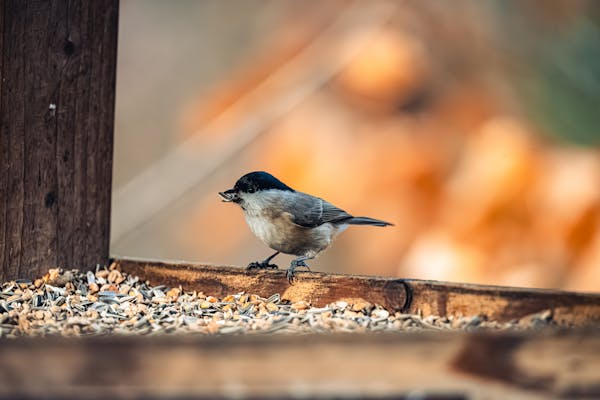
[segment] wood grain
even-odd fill
[[[50,0],[31,2],[5,0],[0,3],[0,47],[3,51],[0,66],[0,161],[2,169],[0,180],[0,280],[38,277],[49,268],[55,266],[90,268],[108,262],[114,107],[118,9],[118,0],[105,0],[89,2]]]
[[[166,398],[380,398],[495,399],[596,398],[600,395],[600,336],[598,331],[579,330],[569,332],[526,334],[479,333],[346,335],[248,336],[195,337],[191,336],[151,337],[117,337],[78,339],[49,338],[45,339],[0,340],[0,398],[125,398],[129,399]]]
[[[220,297],[241,292],[253,293],[267,298],[277,292],[285,299],[293,302],[303,300],[319,307],[338,300],[352,301],[360,299],[398,310],[405,309],[408,300],[406,286],[402,280],[353,275],[339,275],[318,273],[298,272],[296,282],[291,286],[286,279],[284,270],[272,271],[248,271],[240,268],[224,266],[202,265],[184,263],[136,260],[130,259],[117,259],[116,264],[121,270],[148,280],[154,284],[162,284],[175,287],[181,285],[184,289],[201,291],[206,294]]]
[[[567,325],[583,325],[600,323],[600,293],[583,293],[554,290],[507,287],[458,283],[415,280],[406,280],[412,292],[411,312],[419,311],[426,315],[484,315],[491,320],[504,321],[519,319],[528,315],[546,310],[551,310],[555,321]]]
[[[555,290],[529,289],[443,282],[349,275],[300,272],[294,285],[289,285],[285,277],[285,271],[248,271],[235,267],[185,263],[150,261],[117,258],[116,263],[120,269],[148,280],[152,283],[173,286],[181,285],[184,289],[201,291],[208,295],[221,296],[241,292],[253,293],[265,297],[278,293],[284,298],[293,302],[303,300],[320,307],[337,300],[353,301],[359,299],[383,306],[392,311],[443,316],[465,316],[482,315],[495,321],[505,322],[549,309],[554,313],[554,319],[566,325],[600,324],[600,294],[567,292]]]

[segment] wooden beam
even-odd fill
[[[118,259],[114,261],[121,270],[148,280],[154,284],[162,284],[175,287],[182,285],[183,289],[200,291],[206,294],[220,297],[241,292],[257,294],[266,298],[278,292],[283,298],[294,302],[302,300],[310,302],[314,306],[319,307],[338,300],[362,299],[385,306],[392,309],[401,310],[407,308],[407,288],[403,280],[372,277],[298,272],[294,285],[290,285],[286,279],[284,270],[274,271],[248,271],[236,267],[170,262]]]
[[[580,293],[552,290],[530,289],[392,278],[334,274],[299,272],[294,285],[289,285],[285,277],[285,271],[247,271],[237,267],[171,262],[148,261],[118,258],[115,262],[121,270],[148,280],[152,283],[173,286],[181,285],[184,289],[200,291],[208,295],[223,296],[240,292],[254,293],[266,297],[276,293],[293,302],[303,300],[319,307],[338,300],[352,301],[359,299],[384,306],[387,310],[443,316],[466,316],[483,315],[492,320],[505,322],[549,309],[553,312],[554,320],[567,325],[584,325],[600,322],[600,294]]]
[[[108,262],[115,82],[118,17],[118,0],[81,1],[61,0],[26,1],[4,0],[0,4],[0,47],[2,54],[0,65],[0,219],[0,280],[40,276],[48,268],[59,266],[87,268]]]
[[[600,331],[577,330],[569,332],[541,333],[480,333],[345,335],[279,335],[202,337],[185,336],[88,338],[78,340],[57,338],[0,340],[0,398],[125,398],[129,399],[148,398],[384,398],[490,399],[593,398],[600,396]]]

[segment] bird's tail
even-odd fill
[[[354,225],[370,225],[382,227],[389,226],[393,226],[393,224],[388,222],[368,217],[353,217],[343,221],[346,223]]]

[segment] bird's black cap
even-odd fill
[[[267,172],[261,171],[255,171],[242,176],[235,184],[234,189],[240,192],[251,193],[258,191],[265,190],[276,189],[286,191],[294,191],[294,190]]]

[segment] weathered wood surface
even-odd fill
[[[98,263],[104,264],[108,261],[115,82],[118,16],[118,0],[79,1],[59,0],[30,1],[2,0],[0,4],[0,48],[2,52],[0,64],[0,270],[0,280],[40,276],[48,268],[59,266],[93,267]]]
[[[584,330],[542,334],[430,334],[273,336],[177,337],[122,337],[70,340],[55,338],[40,339],[0,340],[0,398],[161,398],[389,398],[412,394],[413,400],[417,393],[435,395],[442,399],[507,399],[596,398],[600,395],[600,332]]]
[[[565,324],[579,325],[600,323],[600,294],[567,292],[554,290],[528,289],[504,287],[379,277],[300,272],[294,285],[289,285],[285,277],[285,271],[247,271],[236,267],[123,259],[117,259],[116,263],[123,271],[137,275],[153,283],[174,286],[181,285],[184,289],[201,291],[208,295],[223,296],[243,291],[267,297],[275,293],[281,294],[282,298],[292,301],[306,300],[319,307],[338,300],[352,301],[358,299],[382,305],[390,310],[411,313],[420,312],[424,315],[455,316],[484,315],[491,319],[503,322],[524,317],[530,314],[549,309],[553,311],[555,320]]]
[[[114,260],[122,271],[136,275],[153,283],[177,287],[181,284],[184,289],[201,291],[206,294],[220,297],[244,291],[266,297],[278,292],[283,298],[293,301],[305,300],[319,307],[338,300],[364,299],[372,303],[384,305],[390,308],[399,310],[407,308],[407,287],[401,279],[382,279],[365,276],[336,275],[319,273],[298,272],[294,285],[290,285],[286,279],[284,270],[272,271],[249,271],[234,267],[126,259]]]

